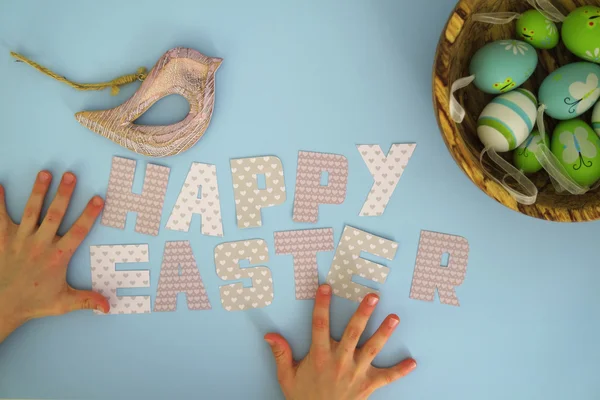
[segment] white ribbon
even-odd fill
[[[565,190],[571,194],[580,195],[585,193],[590,190],[588,187],[584,187],[575,182],[568,174],[566,170],[549,148],[545,143],[540,143],[535,153],[537,159],[550,176],[553,184],[557,192],[559,193]]]
[[[544,15],[544,17],[553,22],[562,22],[567,18],[548,0],[528,0],[529,4],[536,8],[538,11]]]
[[[484,173],[490,178],[498,183],[519,203],[525,205],[534,205],[537,199],[538,189],[529,178],[499,155],[497,153],[492,147],[487,147],[480,153],[480,164]],[[483,165],[483,156],[487,153],[491,161],[505,172],[506,172],[501,181],[491,174]],[[522,192],[516,190],[509,186],[506,181],[508,177],[512,178],[523,188]]]
[[[504,24],[512,22],[514,20],[520,18],[521,14],[514,12],[496,12],[494,13],[477,13],[472,16],[473,21],[494,24]]]
[[[451,86],[449,108],[451,118],[456,122],[460,123],[464,120],[465,114],[465,110],[456,99],[454,95],[455,92],[467,86],[475,79],[475,75],[470,76],[461,78],[455,81]]]
[[[542,139],[543,142],[545,142],[546,133],[545,132],[545,125],[544,118],[545,110],[547,109],[546,105],[542,104],[538,107],[536,120],[537,122],[538,130]]]

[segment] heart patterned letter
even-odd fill
[[[415,144],[393,144],[386,157],[379,145],[358,145],[357,147],[363,159],[374,179],[374,183],[360,212],[360,216],[378,216],[382,215],[413,153],[416,146]]]
[[[348,161],[345,156],[337,154],[330,154],[300,151],[298,157],[298,163],[296,179],[296,190],[294,199],[293,214],[293,220],[297,222],[307,222],[314,223],[318,222],[319,204],[341,204],[345,200],[348,175]],[[328,181],[327,185],[321,185],[321,175],[324,171],[328,173]]]
[[[113,157],[104,210],[101,222],[104,225],[121,229],[125,228],[127,212],[138,212],[135,230],[140,233],[157,236],[159,231],[162,212],[170,172],[170,168],[153,164],[148,164],[141,195],[132,193],[132,189],[136,165],[136,161],[118,157]]]
[[[380,283],[385,283],[389,272],[389,268],[360,257],[362,251],[393,261],[397,250],[398,244],[394,242],[346,225],[343,232],[327,277],[327,281],[331,286],[335,295],[354,301],[359,302],[369,293],[378,293],[378,291],[356,283],[352,281],[354,275]]]
[[[286,192],[283,169],[281,161],[278,157],[271,156],[234,159],[230,161],[233,183],[236,207],[237,221],[238,228],[246,228],[262,226],[261,209],[265,207],[269,207],[281,204],[286,201]],[[265,189],[259,189],[258,184],[257,175],[264,174],[266,185]]]
[[[261,239],[256,239],[219,244],[215,249],[214,254],[217,275],[224,280],[252,279],[252,287],[245,288],[242,283],[236,283],[220,287],[221,302],[226,311],[238,311],[265,307],[271,304],[274,298],[272,278],[270,269],[265,266],[260,266],[249,268],[240,268],[239,260],[249,260],[250,264],[256,264],[269,261],[268,247],[265,241]]]
[[[156,296],[154,311],[175,311],[177,306],[177,294],[181,292],[186,294],[188,309],[193,310],[210,310],[211,306],[204,287],[189,241],[175,241],[173,242],[166,242]]]
[[[117,288],[137,288],[150,287],[150,274],[148,270],[116,271],[116,263],[140,263],[149,261],[148,244],[139,244],[137,245],[112,245],[90,246],[90,254],[92,278],[92,288],[109,299],[110,307],[109,314],[127,314],[150,313],[150,296],[117,296]],[[98,315],[105,315],[101,312],[94,311]]]
[[[172,230],[188,232],[191,222],[193,213],[201,214],[202,218],[201,226],[202,234],[212,236],[223,237],[223,232],[219,192],[216,171],[216,166],[207,164],[193,163],[167,223],[166,228]]]
[[[316,229],[274,232],[275,244],[275,254],[279,255],[284,254],[293,254],[293,259],[295,282],[296,299],[311,299],[315,298],[315,294],[318,287],[318,275],[317,252],[330,251],[334,250],[333,228],[326,228],[324,229]]]
[[[410,298],[425,301],[434,301],[435,289],[437,289],[441,303],[459,306],[459,301],[455,292],[455,287],[461,285],[465,278],[466,274],[469,250],[469,243],[465,238],[458,236],[426,231],[422,231],[420,239],[410,295]],[[449,256],[447,267],[441,266],[442,257],[446,252]]]

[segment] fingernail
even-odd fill
[[[417,367],[417,363],[416,360],[412,359],[409,365],[409,366],[411,369],[415,369]]]
[[[73,174],[69,173],[65,173],[63,177],[63,183],[68,184],[74,183],[75,177]]]
[[[274,346],[275,342],[270,339],[264,339],[270,346]]]
[[[325,295],[329,295],[331,292],[331,287],[328,285],[322,285],[319,290],[320,290],[321,293]]]
[[[101,305],[97,305],[95,308],[95,310],[100,312],[105,313],[105,312],[102,306]]]
[[[375,295],[369,295],[367,298],[367,304],[370,306],[374,306],[379,302],[379,298]]]
[[[97,207],[101,206],[103,205],[103,201],[102,198],[95,196],[92,200],[92,204]]]
[[[47,172],[43,171],[38,174],[38,176],[39,182],[44,183],[48,182],[50,179],[50,174]]]
[[[393,317],[388,319],[388,325],[390,328],[394,328],[399,324],[399,320]]]

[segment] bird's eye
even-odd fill
[[[534,31],[530,31],[531,34],[534,34]]]
[[[510,82],[510,78],[507,78],[506,81],[507,83]]]
[[[494,87],[498,87],[499,86],[496,82],[496,84],[494,84]]]
[[[526,31],[526,28],[524,26],[523,30]]]
[[[589,22],[589,24],[592,28],[595,24],[594,22]]]

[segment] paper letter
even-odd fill
[[[170,168],[153,164],[148,164],[146,170],[142,193],[140,195],[132,193],[132,189],[136,165],[137,161],[118,157],[113,157],[104,210],[101,222],[105,225],[121,229],[125,228],[126,217],[128,212],[137,212],[137,217],[135,231],[141,233],[151,235],[158,235],[163,206],[170,172]]]
[[[296,299],[314,299],[318,285],[318,275],[317,252],[330,251],[334,250],[333,233],[333,228],[326,228],[324,229],[296,230],[292,231],[275,232],[274,236],[275,240],[275,254],[293,254],[293,259],[295,282]]]
[[[168,229],[179,231],[188,232],[189,230],[193,214],[200,214],[202,219],[201,222],[201,230],[203,235],[216,236],[223,237],[223,231],[220,204],[220,200],[216,172],[216,166],[207,164],[196,163],[192,163],[184,184],[179,195],[176,203],[166,225]]]
[[[389,268],[359,257],[362,251],[390,260],[394,260],[398,245],[394,242],[346,225],[343,232],[327,277],[327,281],[333,289],[333,293],[340,297],[359,302],[369,293],[379,293],[377,290],[352,282],[353,274],[379,283],[385,283],[389,272]]]
[[[244,288],[243,283],[236,283],[220,287],[221,302],[226,311],[238,311],[253,308],[261,308],[271,304],[274,296],[270,269],[265,266],[261,266],[249,268],[240,268],[239,260],[249,260],[250,264],[256,264],[269,261],[268,247],[264,240],[257,239],[225,243],[216,246],[214,254],[217,275],[224,280],[237,280],[245,278],[250,278],[252,282],[252,287]]]
[[[140,263],[149,261],[148,244],[139,244],[137,245],[112,245],[90,246],[90,254],[92,277],[92,289],[107,297],[111,306],[108,314],[128,314],[151,313],[150,296],[117,296],[117,288],[141,288],[150,286],[150,275],[148,270],[116,271],[116,263]],[[105,315],[101,312],[94,311],[98,315]]]
[[[420,239],[410,295],[410,298],[425,301],[434,301],[435,289],[437,289],[441,303],[459,306],[459,301],[456,295],[454,288],[462,284],[466,275],[469,250],[469,243],[465,238],[458,236],[426,231],[422,231]],[[442,258],[446,252],[449,256],[447,267],[441,266]]]
[[[345,156],[336,154],[330,154],[300,151],[298,157],[298,163],[296,179],[296,187],[293,210],[293,220],[297,222],[307,222],[316,223],[318,219],[319,207],[320,204],[341,204],[345,200],[348,175],[348,162]],[[328,172],[328,181],[327,185],[321,185],[321,173]]]
[[[374,179],[374,183],[360,212],[360,216],[378,216],[382,215],[413,153],[416,146],[415,144],[393,144],[386,156],[379,145],[358,145],[357,147],[363,159]]]
[[[211,306],[204,287],[189,241],[176,241],[172,242],[166,242],[165,247],[158,285],[156,298],[154,307],[154,311],[175,311],[177,307],[177,294],[181,292],[186,294],[188,309],[193,310],[210,310]]]
[[[269,207],[281,204],[286,201],[286,194],[283,170],[281,161],[278,157],[272,156],[259,157],[236,159],[230,161],[233,183],[236,207],[237,221],[238,228],[258,227],[262,225],[261,210],[264,207]],[[265,174],[266,189],[259,189],[257,178],[259,174]]]

